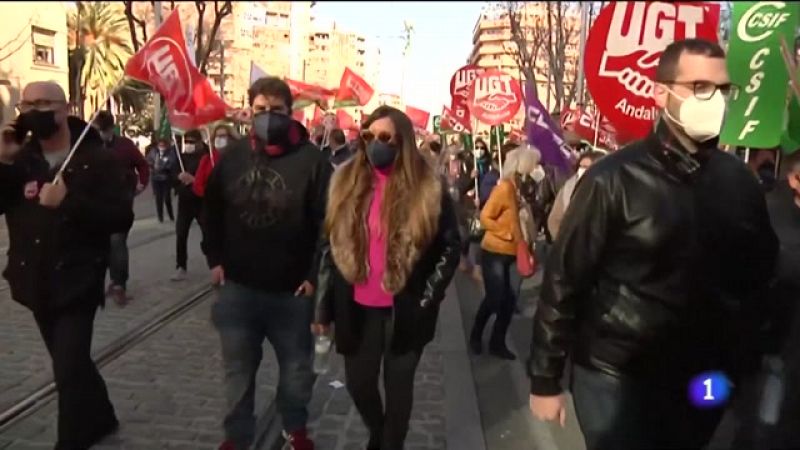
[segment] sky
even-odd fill
[[[450,104],[449,81],[456,70],[466,64],[472,48],[473,30],[485,2],[349,2],[319,1],[312,9],[313,16],[325,20],[333,20],[341,28],[361,34],[380,48],[382,57],[379,83],[374,88],[381,93],[401,94],[401,85],[405,85],[404,96],[407,104],[430,112],[431,116],[441,114],[442,106]],[[403,84],[403,49],[404,21],[408,21],[414,26]]]

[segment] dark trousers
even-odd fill
[[[307,406],[311,399],[314,378],[311,366],[313,345],[310,327],[313,311],[312,299],[295,297],[292,293],[269,293],[247,287],[227,280],[225,285],[220,288],[218,301],[212,306],[212,321],[220,335],[225,375],[225,387],[228,409],[224,421],[226,439],[232,440],[238,448],[249,448],[255,436],[255,418],[254,413],[256,376],[262,357],[262,347],[265,337],[275,350],[279,368],[279,377],[276,398],[277,409],[282,418],[284,430],[290,432],[305,429],[308,416]]]
[[[127,232],[111,234],[110,241],[109,273],[112,284],[125,288],[129,277],[129,254],[127,242],[129,231],[125,231]]]
[[[516,256],[495,253],[483,250],[481,256],[481,264],[485,290],[485,296],[477,312],[472,330],[471,337],[472,341],[481,341],[484,329],[491,315],[496,315],[490,343],[491,348],[501,349],[506,347],[506,335],[512,319],[516,302],[515,289],[512,285],[512,271],[516,260]]]
[[[176,268],[186,269],[188,256],[187,247],[188,237],[192,223],[195,221],[200,225],[202,231],[201,215],[202,205],[201,199],[197,198],[180,197],[178,201],[178,210],[176,224]]]
[[[722,417],[723,409],[698,409],[690,404],[687,397],[687,386],[677,382],[674,389],[660,389],[626,377],[615,377],[576,365],[573,367],[572,388],[577,417],[586,442],[587,450],[695,449],[701,449],[709,442]]]
[[[152,184],[155,197],[158,221],[163,222],[164,217],[162,213],[165,205],[169,218],[174,221],[174,217],[172,203],[172,182],[169,180],[162,181],[158,180],[153,180]]]
[[[360,346],[356,353],[345,356],[346,385],[357,409],[370,433],[369,449],[392,450],[402,450],[408,430],[413,402],[414,377],[421,354],[413,351],[398,355],[390,351],[392,315],[391,308],[374,308],[362,307],[364,311],[363,333]],[[385,409],[379,391],[379,377],[382,362],[383,366],[386,402]]]
[[[58,395],[58,443],[56,448],[73,449],[87,448],[104,435],[108,433],[117,422],[113,406],[110,401],[105,383],[90,355],[94,319],[97,306],[84,306],[55,313],[35,313],[34,316],[52,361],[52,367]]]

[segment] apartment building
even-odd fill
[[[7,26],[0,27],[0,123],[7,121],[15,115],[15,105],[19,102],[22,90],[26,84],[35,81],[56,81],[65,91],[69,93],[68,43],[67,34],[67,8],[65,2],[0,2],[0,17],[7,18]]]
[[[468,61],[481,67],[498,69],[520,79],[525,79],[515,56],[516,45],[513,41],[507,12],[502,7],[483,11],[475,26],[473,33],[473,49]],[[570,41],[565,48],[565,79],[569,82],[575,79],[578,66],[578,58],[580,15],[577,9],[569,9],[563,23],[556,26],[576,30],[570,36]],[[545,35],[548,26],[547,21],[548,8],[546,2],[526,2],[520,12],[522,26],[532,42],[536,37]],[[536,66],[537,70],[537,89],[538,95],[544,105],[556,105],[553,96],[548,90],[549,67],[547,51],[543,46],[540,50]],[[524,128],[524,112],[522,107],[517,116],[510,124],[511,128],[520,130]],[[481,125],[478,130],[484,130],[485,126]]]

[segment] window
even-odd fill
[[[54,44],[55,46],[55,32],[34,26],[33,25],[31,36],[32,36],[33,52],[33,63],[40,65],[55,65]]]

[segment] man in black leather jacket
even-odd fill
[[[778,246],[757,179],[738,158],[716,148],[730,86],[723,50],[715,43],[693,39],[672,43],[661,56],[654,95],[662,114],[650,136],[595,163],[580,181],[546,266],[540,306],[534,319],[529,374],[531,378],[531,410],[538,419],[565,421],[564,398],[560,383],[568,356],[574,363],[571,389],[587,449],[700,448],[708,442],[720,420],[721,409],[698,409],[690,404],[687,395],[690,378],[708,370],[721,370],[733,381],[753,364],[754,329],[759,326],[758,313],[763,311],[759,296],[773,273]]]

